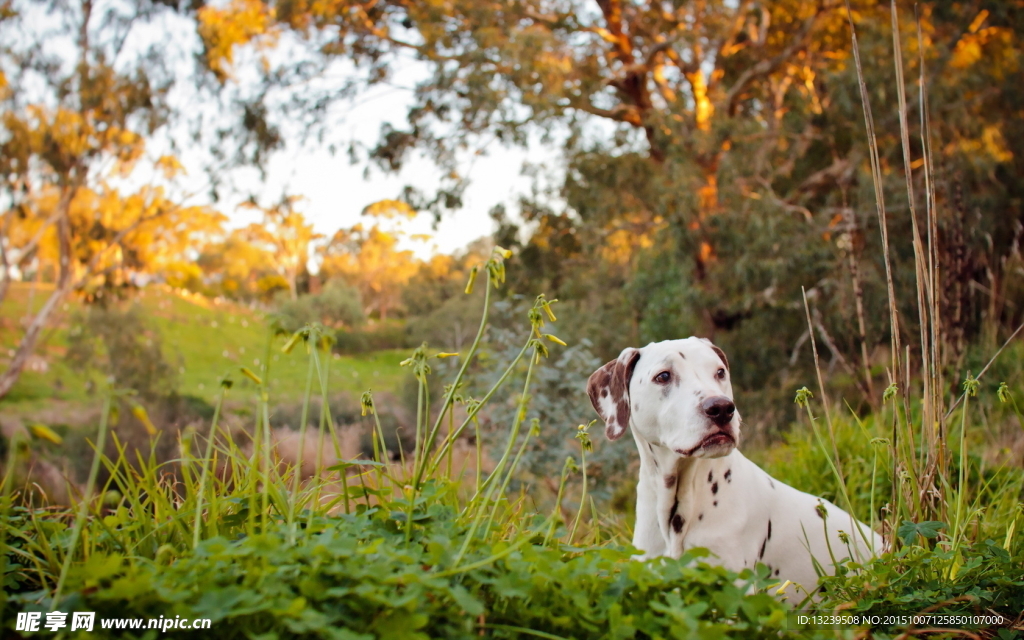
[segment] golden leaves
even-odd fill
[[[414,218],[417,214],[416,210],[406,203],[398,200],[384,199],[373,203],[365,207],[362,212],[362,215],[371,216],[377,218],[393,219],[399,217],[410,219]]]
[[[399,232],[390,233],[375,225],[368,229],[359,224],[349,229],[340,230],[321,251],[323,258],[320,270],[329,276],[339,275],[359,290],[367,314],[376,311],[382,319],[386,319],[389,311],[400,305],[402,289],[419,270],[421,263],[416,259],[411,251],[398,249]],[[444,264],[438,263],[436,267],[441,268]]]
[[[979,153],[985,153],[995,161],[1000,163],[1007,162],[1013,159],[1013,152],[1007,147],[1005,139],[999,127],[995,125],[989,125],[982,128],[981,135],[977,138],[966,138],[951,142],[943,148],[945,154],[950,155],[958,152],[967,155],[975,155]]]
[[[180,174],[186,174],[184,167],[176,157],[171,155],[163,155],[155,161],[155,166],[162,172],[165,178],[171,179]]]
[[[271,26],[274,19],[273,10],[259,0],[232,0],[229,6],[223,9],[207,5],[199,9],[197,13],[199,23],[198,30],[205,47],[205,56],[208,68],[223,83],[231,77],[230,69],[233,64],[235,47],[250,44],[262,36],[270,36],[268,44],[272,44],[277,31]]]
[[[105,118],[105,114],[92,111],[79,111],[61,108],[53,109],[33,103],[27,106],[22,117],[11,112],[5,113],[3,124],[9,135],[3,146],[3,155],[26,159],[35,155],[56,175],[64,175],[90,158],[106,156],[114,160],[116,173],[127,176],[144,152],[145,140],[135,132],[121,127]],[[19,169],[27,172],[27,165]]]
[[[1013,48],[1013,30],[1003,27],[993,27],[981,28],[990,13],[986,10],[982,10],[971,23],[967,31],[956,44],[949,64],[954,68],[963,69],[971,66],[986,56],[986,48],[990,48],[989,55],[997,56]]]
[[[220,233],[225,217],[208,207],[182,207],[169,200],[161,187],[144,187],[128,195],[100,183],[96,188],[80,187],[72,199],[67,212],[72,238],[71,268],[78,278],[86,277],[88,270],[98,274],[88,284],[101,287],[104,282],[122,281],[133,273],[159,274],[172,273],[180,280],[195,276],[196,272],[190,252],[200,238]],[[38,257],[45,264],[57,266],[59,261],[59,244],[53,223],[59,213],[61,193],[56,186],[41,188],[23,203],[23,215],[11,219],[8,237],[12,248],[19,249],[38,239]]]
[[[687,73],[686,77],[690,84],[695,104],[694,116],[698,129],[702,131],[709,131],[712,117],[714,113],[714,106],[711,101],[708,94],[708,88],[703,71],[699,69],[691,73]]]

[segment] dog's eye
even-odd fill
[[[724,368],[719,368],[715,376],[719,379],[724,379],[726,374],[726,372]]]
[[[670,381],[671,377],[670,372],[666,371],[661,371],[656,377],[655,375],[654,381],[660,384],[666,384]]]

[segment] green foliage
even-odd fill
[[[523,477],[532,494],[557,491],[557,481],[566,457],[576,455],[581,445],[574,441],[577,425],[588,423],[592,416],[589,399],[586,392],[588,377],[603,364],[592,352],[590,342],[585,339],[561,350],[550,359],[535,367],[534,376],[538,383],[529,400],[528,419],[536,419],[543,426],[537,436],[531,439],[524,451],[520,466],[531,475]],[[605,501],[621,486],[632,488],[635,483],[635,468],[630,467],[636,456],[635,448],[628,442],[610,442],[602,434],[595,438],[593,453],[588,453],[588,492],[598,500]],[[487,367],[477,371],[470,391],[477,395],[494,384],[498,376],[517,357],[522,330],[513,329],[511,318],[519,315],[526,305],[503,302],[495,303],[494,325],[489,332]],[[510,390],[494,398],[495,402],[482,412],[481,429],[485,444],[494,447],[505,438],[504,428],[517,412],[516,391]],[[555,327],[567,326],[571,321],[562,317],[559,310],[560,318]]]
[[[748,569],[739,581],[728,571],[698,561],[704,554],[694,551],[677,561],[638,563],[629,561],[629,550],[610,545],[586,551],[538,540],[522,545],[523,530],[512,543],[504,541],[476,546],[465,558],[466,571],[445,572],[465,535],[456,513],[429,497],[416,513],[418,535],[409,542],[391,504],[345,516],[316,518],[291,545],[286,524],[278,521],[256,536],[209,538],[185,556],[131,564],[118,552],[99,553],[76,567],[67,584],[76,594],[67,604],[96,611],[99,617],[163,617],[210,618],[217,637],[242,638],[271,633],[281,637],[371,639],[477,638],[482,631],[495,638],[518,637],[521,629],[576,638],[670,637],[681,633],[710,638],[728,629],[733,638],[787,637],[783,606],[765,594],[746,594],[747,584],[760,582]],[[39,610],[30,591],[13,599],[19,609]],[[112,515],[112,526],[127,525]],[[143,637],[141,632],[117,637]]]
[[[557,503],[551,515],[524,512],[524,502],[506,491],[523,453],[519,439],[534,365],[550,351],[538,340],[551,307],[542,296],[528,312],[532,330],[521,352],[531,361],[503,455],[485,479],[477,474],[474,493],[467,493],[469,479],[446,470],[458,431],[447,433],[433,446],[444,418],[459,403],[468,406],[463,429],[484,404],[455,394],[480,342],[477,336],[435,417],[428,411],[418,412],[412,477],[406,467],[381,461],[383,438],[374,443],[376,460],[344,461],[304,485],[296,475],[302,460],[283,471],[270,460],[265,438],[270,426],[265,387],[266,373],[242,372],[259,386],[255,449],[251,457],[219,434],[218,417],[232,381],[225,379],[203,455],[183,440],[180,485],[163,481],[164,468],[151,457],[130,468],[124,446],[114,435],[115,455],[102,456],[114,400],[126,395],[122,390],[108,392],[98,435],[99,444],[77,513],[53,509],[33,511],[9,505],[10,484],[4,483],[2,571],[6,604],[20,610],[91,609],[101,617],[169,617],[210,618],[219,637],[246,637],[267,633],[289,637],[363,638],[510,637],[525,631],[551,636],[595,638],[695,634],[712,638],[727,630],[741,637],[785,637],[783,604],[747,587],[766,583],[767,575],[746,570],[740,575],[698,562],[705,552],[694,551],[678,561],[632,562],[633,549],[606,542],[596,526],[577,535],[579,515],[568,532]],[[314,375],[326,400],[318,329],[309,326],[286,343],[286,351],[308,340],[309,383],[301,414],[309,417]],[[420,348],[405,362],[412,366],[424,395],[432,357]],[[318,412],[320,433],[336,433],[325,401]],[[502,270],[497,257],[488,264],[487,289],[500,282]],[[360,404],[380,429],[377,405],[368,393]],[[325,504],[321,496],[331,482],[341,482],[341,495]],[[227,464],[230,474],[209,474],[214,453]],[[484,397],[488,399],[517,368],[517,358]],[[109,471],[110,483],[97,482],[100,463]],[[2,622],[10,629],[15,617],[7,615]]]
[[[334,334],[334,348],[336,352],[347,355],[377,352],[383,350],[401,349],[409,347],[416,343],[415,339],[409,335],[405,322],[394,320],[380,321],[358,328],[344,328],[337,330]]]
[[[1012,553],[993,540],[985,540],[962,549],[962,557],[950,549],[929,549],[916,546],[907,546],[889,556],[871,561],[862,575],[847,574],[824,578],[821,583],[826,596],[821,609],[827,609],[842,604],[845,613],[870,613],[874,615],[905,615],[909,612],[1000,614],[1013,622],[1024,609],[1024,576],[1020,569],[1024,556],[1024,546],[1017,544]],[[895,633],[900,626],[887,624],[877,630]],[[957,566],[956,571],[950,573],[949,566]]]
[[[561,341],[547,333],[552,304],[542,295],[525,311],[531,326],[517,355],[508,359],[482,347],[483,328],[463,354],[440,400],[430,378],[440,355],[421,347],[405,360],[416,380],[417,413],[412,451],[405,464],[391,464],[377,400],[368,391],[360,400],[360,414],[374,423],[373,459],[345,460],[318,472],[308,482],[299,475],[303,460],[280,466],[267,445],[272,420],[267,391],[270,366],[240,372],[255,388],[224,379],[206,440],[182,438],[176,480],[167,482],[167,467],[152,456],[138,459],[110,429],[115,403],[132,397],[125,390],[108,390],[97,435],[98,446],[77,511],[12,506],[16,491],[5,474],[0,511],[0,582],[4,583],[5,629],[12,628],[16,611],[93,610],[101,617],[211,618],[217,637],[402,638],[618,638],[649,637],[832,638],[833,632],[793,627],[787,619],[790,604],[765,593],[773,584],[765,566],[736,574],[703,561],[706,551],[692,549],[677,560],[633,561],[633,550],[605,527],[587,499],[589,485],[584,481],[576,498],[568,480],[575,471],[592,478],[597,458],[586,425],[564,433],[578,447],[562,466],[555,504],[542,509],[510,484],[531,461],[531,444],[546,436],[539,417],[552,420],[576,403],[570,398],[531,408],[534,387],[554,383],[544,372],[547,357],[572,372],[594,364],[585,349],[553,353]],[[862,567],[850,564],[837,576],[824,579],[823,610],[903,614],[939,605],[945,611],[993,611],[1011,616],[1021,609],[1024,590],[1018,567],[1024,558],[1024,538],[1014,536],[1024,475],[1017,470],[987,471],[980,461],[964,455],[972,471],[960,489],[983,537],[950,539],[934,522],[909,523],[904,547]],[[795,485],[825,492],[841,478],[856,512],[873,503],[889,467],[885,443],[869,436],[890,423],[883,413],[876,422],[847,419],[834,423],[834,447],[843,451],[841,476],[830,475],[831,452],[809,438],[793,439],[774,472]],[[283,351],[306,351],[307,387],[298,418],[299,437],[316,428],[319,443],[336,442],[336,423],[355,407],[328,401],[329,362],[322,328],[311,325],[287,339]],[[488,452],[494,466],[465,475],[453,470],[452,450],[466,429],[485,414],[494,425],[495,445]],[[252,452],[243,452],[218,422],[226,394],[239,388],[257,407]],[[503,281],[502,253],[496,253],[484,268],[485,313],[490,313],[491,290]],[[99,629],[96,637],[144,637]],[[1006,534],[1002,546],[988,539],[993,531]],[[512,412],[490,411],[498,404],[515,407]],[[108,436],[114,445],[110,455],[102,443]],[[319,405],[311,401],[315,385],[320,391]],[[878,628],[880,637],[902,629]],[[814,396],[802,393],[809,409]]]
[[[277,319],[283,329],[290,333],[297,331],[307,324],[316,323],[334,327],[359,327],[365,320],[358,290],[339,280],[331,280],[326,284],[321,292],[316,294],[303,294],[294,299],[279,294],[277,309]]]
[[[919,523],[915,523],[910,521],[903,521],[896,534],[903,540],[905,545],[909,545],[921,542],[918,537],[925,539],[933,539],[937,538],[940,531],[946,527],[945,523],[937,521],[927,521]]]
[[[177,372],[165,358],[160,335],[147,320],[138,304],[105,306],[91,305],[72,320],[72,328],[68,333],[67,359],[73,367],[80,370],[97,369],[110,378],[114,385],[129,386],[147,399],[164,396],[175,390],[177,383]]]

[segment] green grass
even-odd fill
[[[297,464],[282,469],[262,440],[269,431],[266,385],[259,381],[254,450],[248,455],[217,429],[221,395],[208,439],[197,438],[183,445],[178,478],[170,480],[163,465],[152,459],[131,463],[121,444],[112,459],[95,453],[82,499],[74,509],[29,509],[11,504],[17,496],[10,472],[32,444],[20,438],[9,447],[0,512],[0,584],[4,585],[0,629],[12,629],[16,612],[91,610],[101,617],[210,618],[216,637],[400,639],[503,637],[581,638],[674,637],[798,637],[787,629],[783,605],[755,588],[766,585],[768,569],[737,574],[700,561],[706,554],[694,551],[681,561],[631,562],[631,547],[607,536],[595,522],[578,525],[586,504],[566,518],[559,503],[534,511],[523,496],[506,491],[528,441],[541,426],[525,420],[533,368],[549,351],[540,331],[548,304],[541,298],[530,313],[531,327],[521,353],[483,399],[464,398],[457,393],[483,334],[484,325],[443,397],[437,419],[424,410],[417,416],[417,456],[410,465],[386,464],[379,437],[374,461],[345,461],[305,482],[296,476]],[[451,470],[451,445],[498,388],[506,384],[523,389],[502,455],[489,473],[466,478]],[[323,353],[302,348],[308,377],[303,412],[310,411],[313,392],[325,394]],[[109,434],[111,411],[126,398],[124,391],[107,390],[96,437],[98,453]],[[419,348],[406,363],[425,384],[429,360],[440,356]],[[145,633],[113,632],[95,629],[96,637],[146,637]],[[331,415],[320,413],[320,431],[334,436]],[[500,261],[489,263],[490,280],[500,280]],[[100,465],[109,470],[109,483],[96,485]],[[580,428],[582,466],[590,437]],[[561,479],[563,488],[576,463],[567,462]],[[362,406],[376,416],[373,397],[366,395]],[[307,342],[317,344],[317,328],[309,328]],[[420,385],[420,399],[426,406],[428,384]],[[229,473],[210,473],[216,465],[227,465]]]
[[[534,366],[556,346],[542,339],[546,304],[542,296],[529,314],[531,327],[520,355],[482,398],[460,396],[480,339],[462,356],[460,371],[440,398],[429,398],[428,363],[438,355],[419,348],[404,363],[418,376],[420,404],[440,407],[438,418],[425,409],[417,416],[415,457],[406,464],[389,464],[379,436],[372,460],[344,461],[303,480],[295,472],[302,463],[282,467],[265,444],[269,431],[267,377],[255,383],[254,448],[244,452],[219,429],[220,394],[209,432],[183,440],[176,474],[154,458],[132,462],[120,443],[113,457],[94,455],[83,499],[73,509],[20,507],[12,472],[38,443],[20,438],[9,448],[0,504],[0,583],[4,584],[0,629],[12,630],[16,612],[95,611],[100,618],[210,618],[212,638],[335,638],[347,640],[458,638],[618,639],[623,638],[852,638],[854,629],[816,629],[794,624],[791,605],[768,595],[778,588],[763,565],[736,574],[704,561],[704,551],[694,550],[679,558],[632,562],[626,531],[614,518],[603,516],[566,481],[585,469],[591,439],[585,426],[578,431],[578,459],[566,461],[554,505],[537,503],[526,493],[508,490],[528,442],[548,426],[527,418]],[[978,523],[951,537],[946,523],[903,523],[898,550],[862,566],[850,562],[829,579],[819,610],[887,615],[923,612],[1002,614],[1011,622],[1024,607],[1024,538],[1017,534],[1024,474],[1019,467],[991,468],[972,450],[986,447],[978,434],[966,439],[965,474],[954,468],[946,479],[967,478],[954,488]],[[858,516],[890,494],[889,448],[874,439],[885,433],[892,417],[882,413],[877,420],[836,416],[828,449],[799,427],[786,446],[764,453],[769,470],[798,487],[835,498],[843,485]],[[503,448],[488,452],[496,463],[488,472],[463,476],[451,469],[451,446],[500,386],[520,389]],[[304,411],[318,412],[311,399],[335,390],[325,382],[325,353],[302,345],[318,343],[318,328],[310,327],[295,336],[293,353],[305,363]],[[108,440],[111,410],[126,399],[124,390],[107,390],[95,441]],[[870,630],[875,638],[892,638],[909,629],[905,624],[884,622]],[[1018,636],[1008,623],[982,630],[984,636],[1008,640]],[[319,413],[319,430],[331,441],[336,433],[330,413]],[[95,630],[96,637],[152,637],[143,632]],[[842,482],[830,474],[832,449],[841,451]],[[990,425],[972,409],[972,434]],[[489,281],[502,279],[497,257],[488,265]],[[373,397],[365,395],[361,405],[370,416],[377,416]],[[101,465],[110,473],[108,484],[96,484]]]
[[[178,392],[213,401],[218,391],[216,381],[224,374],[238,371],[243,365],[257,371],[266,353],[270,330],[269,319],[264,313],[227,301],[218,302],[197,296],[183,296],[162,285],[141,290],[135,300],[144,308],[146,318],[159,334],[166,358],[178,372]],[[95,407],[99,400],[86,389],[90,378],[94,387],[101,382],[96,375],[90,376],[71,370],[64,360],[70,321],[83,305],[79,300],[70,299],[65,302],[50,328],[45,331],[36,352],[49,366],[48,372],[25,371],[12,391],[2,402],[7,410],[28,413],[52,405],[52,400],[67,401],[70,411],[85,404]],[[357,395],[369,388],[379,391],[395,391],[405,376],[397,365],[408,353],[402,350],[389,350],[351,356],[334,356],[331,361],[332,390]],[[305,386],[306,362],[305,353],[282,354],[280,348],[286,338],[275,337],[271,345],[271,375],[268,390],[273,400],[286,401],[301,397]],[[31,284],[15,282],[0,309],[0,366],[4,366],[21,336],[20,321],[28,310]],[[41,306],[50,288],[40,284],[31,300],[33,310]],[[243,389],[250,382],[235,375]]]

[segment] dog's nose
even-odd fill
[[[702,402],[701,407],[705,415],[718,426],[724,426],[732,420],[735,410],[735,406],[733,402],[724,396],[716,396],[707,399]]]

